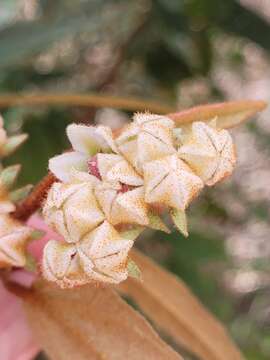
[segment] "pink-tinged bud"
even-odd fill
[[[117,182],[113,183],[109,183],[101,182],[95,189],[95,195],[101,208],[109,222],[114,225],[123,224],[127,224],[148,225],[148,207],[144,200],[144,194],[143,187],[135,187],[131,189],[127,186]]]
[[[90,174],[94,176],[100,180],[101,180],[101,177],[100,172],[98,166],[98,164],[97,155],[94,156],[90,158],[87,163],[88,167],[88,170]]]
[[[125,193],[135,188],[134,186],[129,185],[121,183],[120,184],[121,187],[118,191],[118,193]]]

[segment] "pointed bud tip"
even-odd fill
[[[10,189],[16,180],[21,168],[21,165],[19,164],[15,165],[13,165],[3,169],[0,175],[0,183],[5,187],[8,189]]]
[[[12,136],[8,138],[6,143],[1,151],[2,155],[5,157],[10,155],[16,151],[28,138],[28,134],[24,134],[26,133],[23,134]]]
[[[174,209],[174,208],[170,210],[170,214],[173,222],[177,229],[182,233],[184,237],[188,237],[188,229],[186,213],[183,211],[178,209]]]
[[[133,260],[129,259],[128,262],[127,266],[128,274],[129,276],[141,281],[142,281],[142,275],[141,271],[137,265]]]

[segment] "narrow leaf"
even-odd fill
[[[188,230],[186,213],[183,211],[176,209],[171,209],[170,212],[171,217],[173,222],[179,231],[186,237],[188,237]]]
[[[14,152],[27,140],[28,136],[27,134],[19,134],[21,135],[12,136],[8,138],[6,143],[3,147],[2,151],[2,155],[5,156],[5,157],[10,155]]]
[[[13,185],[15,182],[20,171],[21,166],[19,165],[13,165],[3,169],[0,175],[0,181],[6,189],[10,189]]]
[[[177,126],[187,125],[195,121],[208,121],[216,117],[217,117],[217,128],[230,128],[238,125],[245,121],[257,113],[265,109],[267,105],[265,101],[258,101],[249,100],[245,101],[241,101],[229,102],[206,105],[197,106],[180,112],[170,114],[167,116],[176,122]]]
[[[146,108],[149,112],[165,114],[173,110],[169,105],[163,105],[158,102],[145,99],[108,95],[95,93],[81,94],[64,94],[54,93],[32,94],[23,93],[19,94],[12,94],[0,94],[0,108],[14,106],[31,106],[50,105],[65,106],[98,107],[106,107],[122,109],[133,111],[145,111]]]
[[[29,294],[25,296],[25,306],[33,331],[43,348],[52,360],[99,360],[103,359],[114,360],[124,359],[135,360],[184,360],[158,337],[152,328],[140,314],[132,308],[112,290],[108,288],[97,287],[92,285],[70,290],[62,290],[40,281]]]
[[[148,317],[159,327],[174,339],[176,342],[185,347],[202,359],[207,360],[243,360],[242,355],[229,337],[226,331],[222,326],[195,297],[182,281],[160,267],[138,251],[133,250],[130,255],[142,270],[144,282],[139,282],[131,278],[121,284],[120,287],[123,292],[134,300]]]
[[[100,7],[97,7],[97,1],[92,1],[85,5],[81,12],[77,7],[75,11],[69,11],[63,16],[51,16],[49,22],[42,19],[38,21],[25,22],[19,21],[6,27],[0,31],[0,43],[1,51],[0,68],[9,67],[21,63],[30,56],[38,52],[43,50],[55,42],[60,40],[66,36],[76,35],[82,31],[91,31],[97,27],[96,17],[101,17],[105,20],[100,11]],[[116,20],[113,10],[111,15],[107,16],[107,20]]]

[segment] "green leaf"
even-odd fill
[[[171,217],[173,222],[179,231],[186,237],[188,237],[188,230],[186,213],[183,211],[176,209],[171,209],[170,212]]]
[[[107,20],[114,19],[116,15],[114,11],[104,13],[103,8],[104,1],[91,0],[91,2],[87,2],[82,6],[76,9],[57,16],[50,16],[50,18],[44,18],[34,21],[22,22],[17,22],[3,29],[0,33],[0,47],[1,51],[0,64],[0,68],[13,66],[26,60],[31,56],[36,54],[42,51],[55,42],[60,40],[65,37],[75,35],[81,32],[92,30],[98,31],[97,28],[104,22],[100,19]]]

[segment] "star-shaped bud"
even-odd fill
[[[84,236],[84,237],[78,244],[68,244],[59,242],[52,240],[48,242],[44,250],[42,266],[42,271],[44,276],[47,280],[56,282],[61,288],[71,287],[84,284],[90,282],[95,282],[118,283],[126,279],[128,275],[128,271],[127,267],[128,261],[128,253],[133,244],[133,241],[121,238],[118,232],[106,221],[95,229]]]
[[[231,174],[235,166],[236,161],[235,148],[231,136],[227,130],[218,130],[202,122],[195,122],[192,126],[192,130],[186,142],[178,150],[180,156],[204,182],[206,185],[211,186],[220,181]]]
[[[145,201],[148,203],[154,203],[166,205],[166,206],[182,210],[186,208],[193,198],[196,197],[199,192],[203,187],[203,183],[199,177],[193,173],[187,165],[175,155],[171,155],[157,160],[146,163],[143,168],[144,172],[145,188]]]
[[[49,162],[49,168],[58,179],[64,182],[72,180],[71,174],[72,170],[87,172],[88,170],[88,160],[94,155],[99,152],[109,153],[113,152],[117,153],[117,149],[113,139],[112,131],[109,127],[101,126],[96,127],[74,124],[72,124],[67,127],[67,135],[72,145],[74,151],[69,152],[53,157]]]
[[[49,192],[43,208],[43,213],[45,221],[57,232],[63,236],[67,242],[72,243],[78,242],[82,237],[101,223],[104,219],[104,215],[99,207],[93,192],[93,186],[91,182],[83,182],[81,183],[68,184],[60,183],[54,183]]]
[[[136,169],[138,172],[142,173],[142,168],[144,163],[154,160],[167,155],[173,154],[175,151],[173,144],[173,137],[172,130],[174,126],[174,122],[165,116],[150,114],[142,114],[138,113],[134,115],[134,121],[123,130],[116,140],[117,145],[119,150]]]
[[[23,267],[26,263],[26,246],[28,242],[33,231],[31,228],[22,225],[18,222],[14,220],[9,216],[1,213],[0,218],[0,269],[13,266],[16,267]]]
[[[77,253],[77,249],[75,245],[62,242],[54,240],[50,240],[46,245],[43,251],[42,268],[42,273],[45,279],[49,281],[54,282],[62,288],[70,288],[83,285],[89,282],[89,280],[81,266]]]
[[[125,158],[120,155],[114,154],[102,154],[100,152],[97,156],[97,164],[98,170],[102,180],[108,182],[120,182],[120,183],[132,186],[139,186],[143,185],[143,179],[125,159]]]
[[[78,248],[78,251],[83,268],[90,278],[94,280],[114,283],[118,283],[126,279],[128,275],[127,266],[127,259],[129,251],[133,245],[133,241],[121,238],[118,232],[106,221],[93,231],[84,237]]]
[[[117,182],[113,183],[106,183],[102,182],[95,188],[95,194],[98,201],[106,217],[110,223],[114,225],[127,223],[130,224],[148,225],[149,222],[147,212],[148,214],[148,207],[144,199],[144,192],[143,187],[139,187],[131,189],[123,189],[123,185]]]

